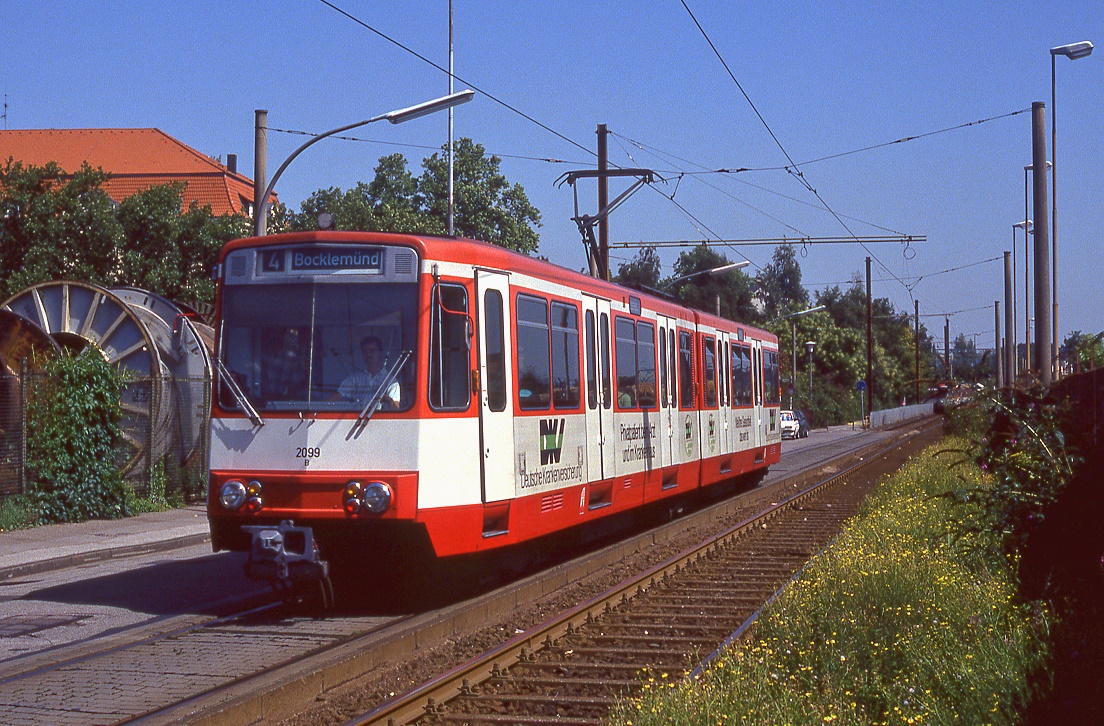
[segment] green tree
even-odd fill
[[[153,291],[168,298],[192,303],[213,301],[214,287],[210,272],[223,245],[234,238],[245,236],[249,233],[249,222],[245,217],[230,215],[215,218],[209,207],[200,207],[194,202],[186,211],[181,211],[184,185],[178,183],[152,187],[129,197],[120,204],[117,215],[121,228],[119,267],[114,277],[117,282]]]
[[[801,284],[802,274],[793,245],[786,244],[776,248],[771,261],[763,270],[758,280],[764,307],[764,316],[768,319],[773,319],[783,314],[808,308],[809,294]]]
[[[317,215],[326,211],[333,216],[335,228],[343,230],[376,231],[417,234],[444,234],[447,228],[435,218],[425,213],[418,189],[418,179],[407,170],[405,158],[399,153],[380,158],[372,182],[361,182],[348,190],[332,187],[315,191],[303,202],[299,213],[290,215],[288,229],[300,231],[317,229]]]
[[[719,273],[703,274],[675,283],[668,289],[681,304],[711,313],[715,313],[719,296],[721,316],[753,325],[762,318],[754,305],[751,279],[738,269]],[[730,263],[729,258],[706,245],[701,245],[681,254],[675,263],[673,279],[707,271]]]
[[[540,244],[536,229],[541,223],[541,214],[530,202],[523,188],[517,183],[511,184],[500,171],[501,159],[495,156],[486,156],[483,146],[466,137],[454,141],[454,227],[457,234],[492,243],[527,254],[535,252]],[[447,224],[447,159],[443,153],[432,155],[423,161],[424,172],[419,181],[419,191],[429,212],[443,223]]]
[[[642,247],[631,261],[619,264],[617,274],[612,281],[619,284],[639,290],[654,289],[658,288],[661,275],[661,262],[655,247]]]
[[[400,153],[382,157],[371,182],[361,182],[348,191],[333,187],[315,192],[302,204],[299,213],[278,212],[274,226],[278,229],[305,230],[316,229],[318,213],[327,212],[333,215],[336,229],[423,234],[445,234],[447,230],[447,160],[442,152],[423,159],[423,173],[417,177],[408,170],[406,159]],[[457,235],[485,241],[528,254],[537,251],[539,242],[540,213],[529,201],[524,189],[518,184],[511,184],[500,171],[501,161],[497,156],[486,156],[484,148],[469,138],[461,138],[454,143],[454,230]]]
[[[67,180],[65,172],[53,161],[40,168],[9,159],[0,172],[0,295],[5,298],[32,284],[57,279],[70,279],[106,284],[114,283],[118,254],[117,245],[120,229],[111,200],[100,187],[108,175],[85,165]]]
[[[1092,367],[1104,364],[1104,334],[1095,335],[1078,330],[1073,332],[1066,337],[1061,347],[1063,358],[1077,370],[1084,371],[1090,370]]]
[[[0,297],[7,297],[32,284],[66,278],[105,286],[126,285],[141,287],[163,296],[192,304],[213,302],[214,289],[209,273],[224,242],[249,233],[248,219],[233,215],[214,217],[209,207],[192,206],[182,211],[182,185],[156,186],[114,204],[100,186],[110,175],[86,165],[70,176],[54,162],[38,167],[9,160],[0,171]]]

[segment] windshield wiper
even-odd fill
[[[254,426],[264,426],[265,424],[256,410],[229,370],[225,366],[220,358],[214,356],[214,360],[221,379],[225,380],[235,400]],[[182,315],[178,317],[183,324],[188,326],[196,341],[201,341],[200,335],[189,317]]]
[[[220,358],[215,358],[215,360],[221,381],[225,383],[235,399],[238,405],[254,426],[264,426],[265,423],[245,393],[240,387],[233,375],[226,367]]]
[[[360,413],[354,426],[354,431],[357,431],[365,426],[376,410],[385,392],[395,380],[403,366],[413,354],[411,350],[403,350],[395,362],[388,370],[386,375],[377,389],[369,398],[367,403]]]

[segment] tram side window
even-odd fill
[[[491,411],[500,412],[505,410],[507,401],[506,388],[504,329],[503,300],[500,292],[494,289],[485,291],[484,300],[485,323],[486,331],[487,373],[486,385],[488,406]]]
[[[704,398],[705,406],[711,408],[715,408],[717,404],[715,345],[714,339],[710,337],[703,337],[703,356]]]
[[[640,407],[646,409],[654,409],[656,405],[655,327],[651,323],[637,322],[637,360],[638,394]]]
[[[771,406],[780,404],[780,389],[778,355],[775,351],[765,351],[764,354],[764,380],[766,401],[766,405]]]
[[[732,389],[733,404],[737,406],[752,406],[751,354],[750,349],[745,346],[738,346],[734,345],[731,349]]]
[[[542,299],[519,294],[517,298],[516,331],[518,366],[518,399],[520,408],[526,410],[549,409],[551,382],[549,341],[548,302]]]
[[[636,330],[634,321],[624,318],[615,318],[615,337],[617,392],[618,408],[634,408],[637,404],[637,387]]]
[[[466,289],[460,285],[442,283],[436,286],[437,293],[432,310],[430,338],[429,401],[434,409],[461,410],[468,408],[470,398],[470,368],[469,353],[471,322],[468,316],[468,302]]]
[[[574,306],[553,301],[551,308],[553,406],[557,409],[578,409],[580,402],[580,381],[578,311]]]
[[[689,409],[694,407],[693,376],[693,356],[692,337],[689,332],[679,331],[679,370],[680,408]]]
[[[596,336],[594,312],[587,309],[585,317],[586,353],[587,379],[588,408],[592,410],[598,408],[597,363]]]

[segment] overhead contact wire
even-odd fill
[[[596,156],[596,152],[580,144],[501,99],[475,84],[453,73],[451,77],[498,104],[564,141],[584,151],[592,156]],[[369,31],[449,76],[449,70],[375,28],[328,0],[318,0],[323,4]]]

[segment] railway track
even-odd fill
[[[181,617],[115,633],[105,639],[42,652],[33,657],[0,663],[0,705],[6,712],[3,723],[168,723],[238,724],[275,721],[295,713],[341,684],[388,665],[403,663],[439,643],[462,638],[491,620],[577,581],[622,563],[633,552],[652,551],[688,528],[706,526],[717,518],[716,507],[729,512],[741,511],[737,497],[563,565],[519,581],[471,601],[423,613],[346,613],[320,621],[285,605],[269,606],[220,618]],[[795,472],[754,492],[764,497],[776,487],[792,486],[836,459],[857,453],[817,451],[791,461]],[[621,668],[619,679],[610,678],[608,685],[632,679],[634,671]],[[450,662],[462,662],[471,652]],[[499,642],[514,630],[511,625]]]
[[[588,601],[558,615],[464,665],[349,722],[361,726],[372,724],[566,724],[584,726],[601,724],[617,698],[638,693],[645,678],[679,678],[708,663],[721,648],[740,636],[754,621],[763,605],[815,554],[826,546],[858,507],[881,472],[898,468],[909,454],[934,440],[940,426],[929,426],[917,436],[896,443],[833,476]]]

